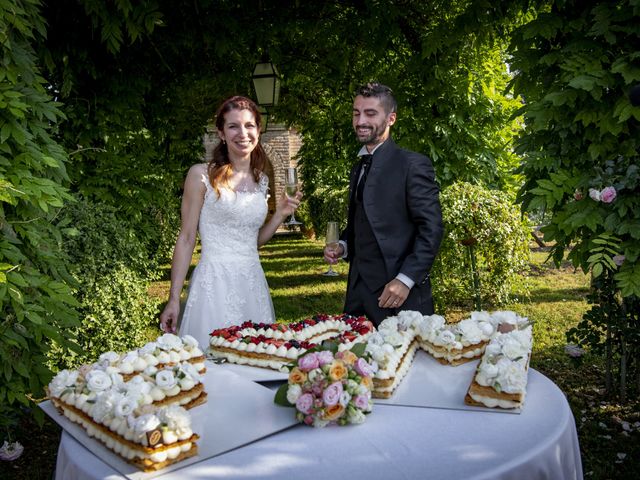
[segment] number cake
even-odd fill
[[[146,471],[154,471],[196,454],[197,448],[195,441],[198,437],[191,429],[190,417],[186,409],[205,403],[207,397],[202,380],[204,369],[204,357],[194,338],[165,334],[155,342],[151,342],[140,349],[120,355],[113,352],[102,354],[97,362],[91,365],[84,365],[75,370],[61,370],[47,386],[48,395],[54,406],[65,416],[85,429],[88,435],[94,437],[124,459]]]
[[[272,324],[245,322],[240,325],[214,330],[211,334],[208,355],[214,359],[223,359],[232,363],[249,365],[283,371],[287,371],[287,366],[305,352],[325,340],[337,341],[340,350],[348,350],[356,343],[366,341],[374,329],[373,324],[364,317],[356,317],[344,314],[339,316],[321,315],[290,324]]]

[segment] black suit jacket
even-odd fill
[[[389,282],[399,273],[403,273],[417,284],[424,284],[427,280],[439,248],[443,233],[442,217],[439,199],[439,188],[435,180],[435,173],[431,162],[427,156],[398,147],[390,137],[375,152],[364,189],[362,204],[382,254]],[[358,164],[351,170],[350,187],[349,219],[353,219],[354,197],[359,171]],[[348,254],[347,261],[352,260],[353,248],[349,248],[349,239],[353,239],[353,222],[349,221],[341,239],[347,242]]]

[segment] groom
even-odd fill
[[[353,126],[358,139],[363,145],[359,153],[361,160],[352,170],[350,180],[350,198],[347,226],[341,237],[340,246],[335,253],[325,248],[324,259],[332,264],[343,258],[350,262],[349,276],[344,311],[354,315],[365,315],[377,325],[385,318],[403,310],[414,310],[426,314],[433,314],[433,303],[429,275],[441,241],[443,230],[438,187],[431,162],[426,156],[399,148],[390,137],[390,128],[396,121],[397,104],[389,87],[378,83],[370,83],[358,89],[353,106]]]

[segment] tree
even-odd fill
[[[620,361],[620,385],[624,386],[626,373],[633,367],[640,375],[640,345],[638,337],[637,313],[640,307],[640,177],[638,167],[640,152],[640,108],[631,106],[627,94],[630,86],[640,81],[638,21],[640,17],[640,3],[634,0],[620,1],[552,1],[548,10],[515,32],[510,49],[513,57],[511,64],[516,73],[513,85],[514,93],[524,96],[526,102],[521,111],[525,119],[525,128],[518,142],[518,152],[523,155],[522,174],[527,178],[519,194],[525,210],[544,212],[551,218],[542,230],[546,241],[553,242],[552,257],[559,263],[567,251],[574,265],[592,273],[594,293],[591,300],[598,305],[569,336],[597,349],[603,347]]]

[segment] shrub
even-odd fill
[[[120,217],[116,208],[108,205],[79,199],[74,205],[66,208],[61,225],[74,228],[75,233],[64,245],[69,267],[78,284],[75,296],[80,303],[81,325],[72,331],[83,351],[78,354],[59,348],[54,349],[50,357],[53,367],[70,367],[82,362],[93,361],[100,353],[110,350],[121,351],[141,346],[147,339],[147,330],[157,311],[157,303],[147,295],[149,281],[158,278],[158,267],[153,255],[149,254],[149,243],[136,227]]]
[[[445,311],[448,306],[462,306],[469,307],[474,297],[474,289],[471,271],[470,251],[475,255],[481,297],[482,301],[497,305],[505,302],[509,299],[519,272],[523,271],[528,264],[529,255],[528,240],[529,232],[525,221],[521,219],[518,208],[513,204],[505,193],[462,182],[458,182],[443,190],[440,195],[445,231],[439,254],[432,271],[432,283],[436,311]]]

